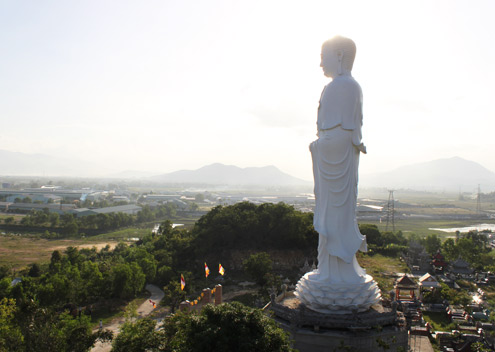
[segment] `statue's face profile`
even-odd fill
[[[322,67],[324,75],[332,78],[336,77],[339,73],[339,68],[341,64],[339,60],[339,52],[328,46],[322,48],[321,56],[321,60],[320,67]]]

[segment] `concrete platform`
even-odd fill
[[[270,308],[275,318],[290,335],[294,342],[292,346],[302,352],[355,351],[369,352],[382,350],[393,351],[407,351],[408,345],[408,335],[403,323],[399,318],[395,309],[387,309],[378,304],[365,312],[355,312],[351,314],[326,314],[313,311],[304,306],[290,291],[282,299],[272,300]]]

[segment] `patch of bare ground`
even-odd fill
[[[49,261],[52,253],[55,250],[64,251],[67,247],[88,248],[96,247],[98,251],[108,245],[113,248],[117,245],[118,241],[111,241],[89,242],[88,240],[78,239],[50,240],[27,236],[0,236],[0,265],[9,265],[16,269],[21,269],[33,263],[45,263]]]

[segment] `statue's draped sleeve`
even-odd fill
[[[363,123],[362,104],[362,91],[358,83],[351,77],[347,76],[341,77],[337,77],[325,87],[322,93],[318,110],[317,127],[318,131],[328,130],[340,125],[344,130],[353,130],[353,139],[352,141],[355,146],[361,145],[362,141],[361,127]]]

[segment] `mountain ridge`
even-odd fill
[[[479,183],[486,190],[495,190],[495,173],[476,162],[455,156],[456,157],[437,159],[425,162],[411,164],[402,166],[387,172],[360,175],[360,186],[365,187],[409,188],[420,190],[444,190],[475,189]]]
[[[192,183],[215,184],[240,185],[278,185],[282,186],[303,185],[310,185],[311,182],[296,178],[279,170],[276,166],[271,165],[260,167],[249,167],[243,168],[233,165],[227,165],[219,163],[214,163],[194,170],[181,170],[151,177],[155,181],[175,183]]]

